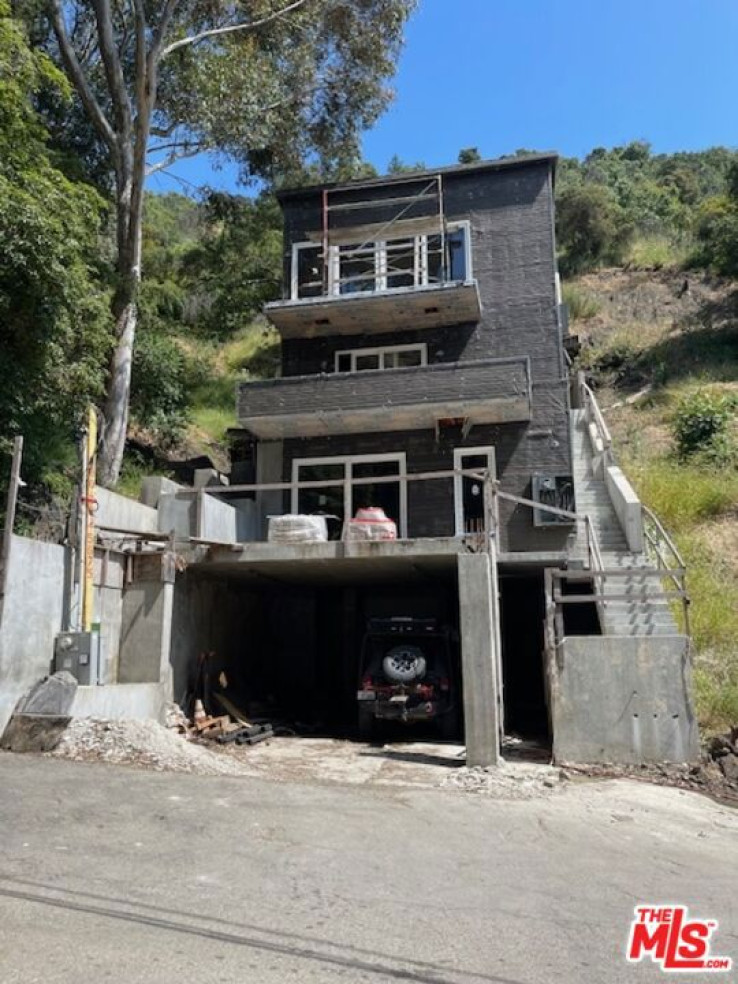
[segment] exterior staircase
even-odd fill
[[[627,571],[624,576],[614,575],[598,579],[603,588],[604,602],[601,610],[603,634],[621,636],[662,635],[677,635],[680,631],[673,616],[660,579],[651,575],[639,574],[639,569],[653,569],[653,563],[644,552],[634,552],[629,549],[619,518],[613,505],[604,479],[597,475],[595,467],[595,452],[592,446],[586,410],[571,410],[571,423],[575,500],[577,513],[588,515],[599,546],[603,570]],[[579,542],[577,552],[580,557],[586,554],[586,548]],[[580,542],[583,535],[581,530],[578,536]]]

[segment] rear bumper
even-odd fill
[[[368,714],[379,720],[424,721],[434,719],[450,710],[450,705],[444,701],[423,701],[412,704],[382,699],[362,700],[358,704],[364,714]]]

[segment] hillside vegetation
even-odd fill
[[[688,566],[688,587],[692,600],[690,616],[696,651],[696,686],[699,720],[705,728],[717,730],[738,722],[738,412],[738,287],[731,281],[701,273],[665,270],[647,272],[610,269],[582,276],[568,285],[567,293],[577,299],[572,330],[580,335],[583,345],[579,361],[592,379],[613,435],[619,460],[645,502],[658,514],[676,541]]]

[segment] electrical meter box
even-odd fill
[[[58,634],[55,641],[54,666],[56,672],[65,670],[73,675],[80,685],[96,685],[101,682],[100,649],[100,636],[98,632],[67,632]]]
[[[548,505],[570,512],[575,512],[573,476],[567,475],[533,474],[532,479],[532,498],[543,506]],[[534,526],[550,526],[571,525],[574,521],[543,509],[535,509],[534,514]]]

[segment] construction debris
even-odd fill
[[[117,764],[133,765],[158,771],[236,776],[253,774],[246,763],[240,763],[237,758],[226,756],[215,750],[217,746],[208,747],[195,741],[189,740],[153,721],[76,719],[72,721],[52,756],[80,761],[101,761]]]

